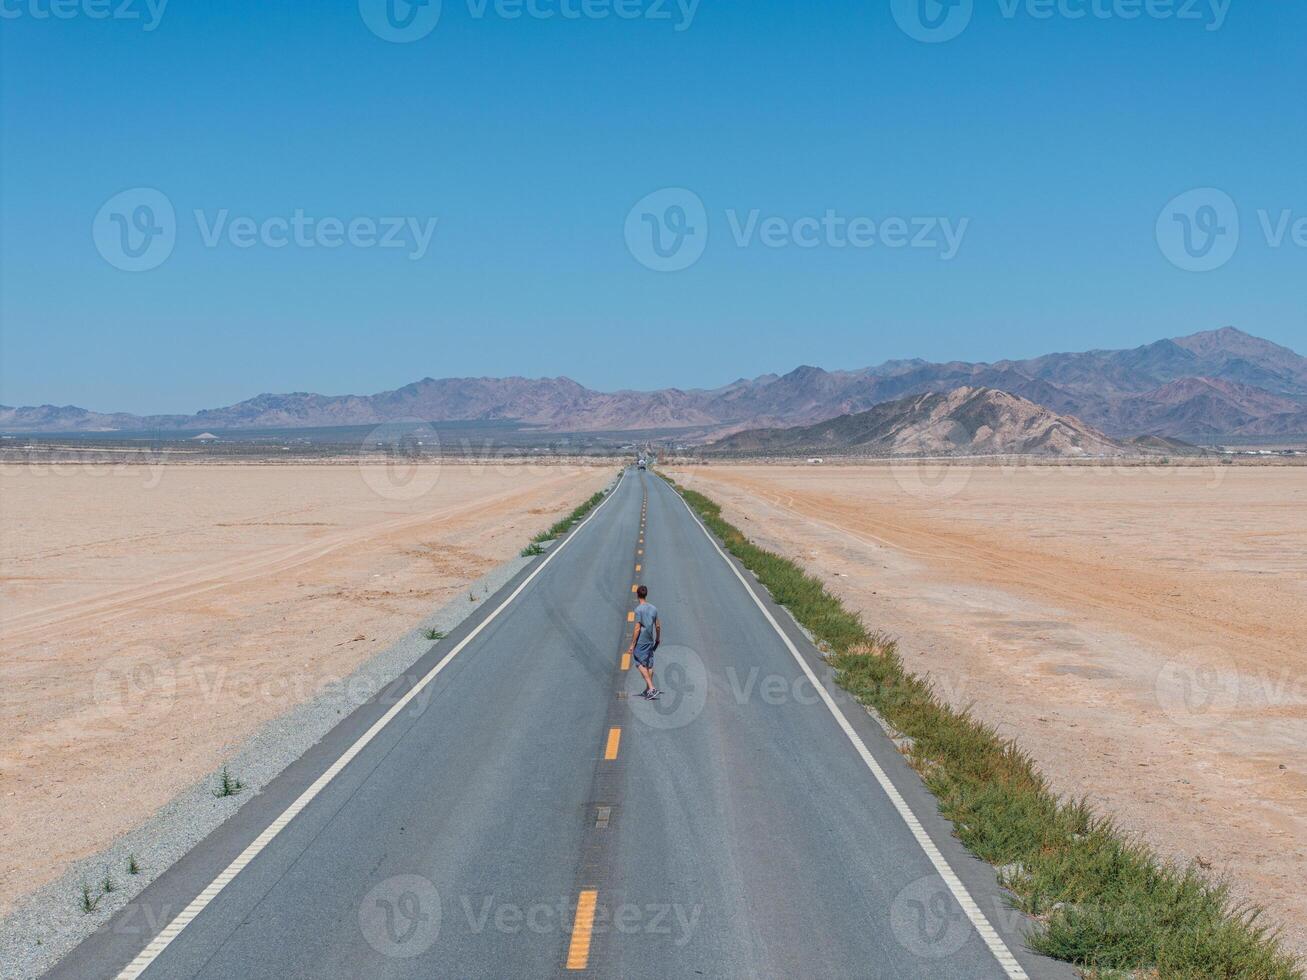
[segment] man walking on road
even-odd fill
[[[640,585],[637,591],[639,602],[635,610],[635,627],[630,653],[646,683],[646,690],[639,696],[651,700],[656,700],[661,694],[653,684],[653,656],[660,642],[661,636],[661,626],[656,607],[647,602],[648,586]]]

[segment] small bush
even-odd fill
[[[214,792],[215,796],[221,798],[233,796],[241,792],[244,788],[244,784],[238,779],[231,776],[226,766],[224,766],[221,772],[219,786]]]

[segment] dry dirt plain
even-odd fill
[[[1061,792],[1085,796],[1168,856],[1193,860],[1232,881],[1236,896],[1264,904],[1293,948],[1307,953],[1307,632],[1307,467],[1124,467],[976,466],[905,463],[855,466],[719,466],[674,468],[669,475],[723,504],[724,515],[760,543],[804,562],[871,625],[896,635],[908,667],[933,678],[941,694],[1019,740]]]
[[[494,566],[518,554],[529,539],[611,480],[615,466],[455,465],[391,471],[380,465],[289,465],[57,466],[0,464],[0,891],[0,915],[22,895],[55,878],[70,862],[96,852],[206,772],[210,772],[262,723],[338,681]],[[128,712],[122,711],[123,687],[137,684],[143,694]],[[149,672],[160,662],[176,666],[157,677]]]

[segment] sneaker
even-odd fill
[[[646,700],[650,698],[650,691],[646,689],[646,690],[642,691],[638,696]]]
[[[649,700],[656,700],[660,698],[663,692],[655,688],[647,693],[645,697]]]

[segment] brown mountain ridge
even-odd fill
[[[513,420],[553,432],[684,428],[689,436],[707,438],[745,429],[803,425],[861,412],[910,395],[950,392],[961,387],[1004,390],[1059,414],[1072,416],[1114,438],[1154,435],[1211,441],[1221,436],[1307,434],[1307,359],[1292,350],[1228,327],[1128,349],[1049,354],[1032,359],[983,363],[900,360],[858,370],[829,371],[806,364],[784,375],[769,374],[711,389],[600,392],[566,378],[429,378],[375,395],[263,394],[236,404],[187,415],[136,416],[124,413],[100,413],[73,406],[0,407],[0,431],[14,433],[240,430],[366,425],[417,419],[434,422]]]

